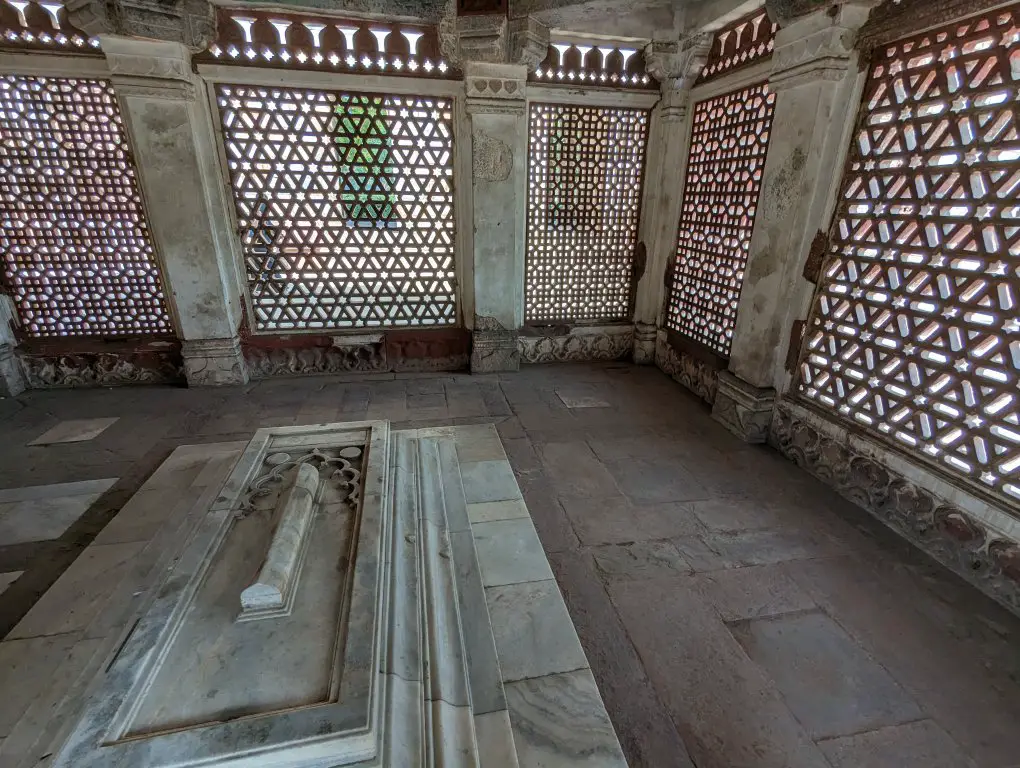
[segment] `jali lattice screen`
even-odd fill
[[[648,114],[645,110],[544,104],[532,104],[530,116],[525,319],[531,322],[605,322],[629,319],[632,285],[633,260],[639,218],[647,132]]]
[[[1020,71],[1020,10],[1015,6],[892,44],[875,52],[849,157],[827,262],[807,332],[799,391],[820,405],[994,491],[1020,499],[1020,324],[1017,304],[1020,293],[1020,143],[1017,127]]]
[[[217,87],[229,173],[236,203],[255,330],[265,332],[355,328],[453,325],[457,322],[456,297],[452,101],[439,98],[222,85]]]
[[[693,113],[692,134],[682,201],[676,264],[673,270],[666,320],[667,326],[724,357],[729,354],[767,152],[776,97],[764,83],[696,103]]]
[[[36,337],[158,335],[173,333],[126,135],[114,92],[108,81],[4,75],[0,77],[0,245],[7,279],[25,332]]]

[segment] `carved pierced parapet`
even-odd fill
[[[837,439],[815,423],[821,416],[808,417],[803,408],[784,400],[779,400],[768,441],[788,458],[870,512],[920,548],[1015,612],[1020,612],[1020,544],[995,532],[969,511],[930,490],[931,484],[921,479],[912,479],[892,469],[880,454],[872,455],[844,440]]]

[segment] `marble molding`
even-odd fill
[[[218,386],[246,384],[249,379],[248,369],[242,354],[240,339],[236,337],[219,339],[185,340],[182,346],[182,353],[186,378],[189,386]]]
[[[788,458],[869,512],[924,551],[1015,613],[1020,613],[1020,543],[998,534],[957,503],[931,491],[919,477],[912,479],[892,469],[880,455],[872,455],[828,434],[807,418],[799,407],[782,398],[778,403],[768,442]]]
[[[134,352],[61,354],[57,355],[39,354],[17,351],[29,388],[54,388],[108,386],[143,384],[177,384],[184,380],[183,370],[178,349],[168,344],[167,350]]]
[[[657,367],[676,381],[686,387],[709,404],[713,404],[716,398],[718,386],[718,370],[710,365],[688,354],[676,350],[668,342],[665,332],[660,330],[656,341],[655,360]]]
[[[712,417],[745,442],[752,443],[763,443],[767,440],[775,402],[775,390],[756,387],[744,381],[730,372],[725,370],[719,372],[717,393],[713,404]]]
[[[565,334],[545,336],[541,335],[520,335],[517,340],[521,358],[524,362],[533,364],[538,363],[609,360],[611,361],[626,359],[632,355],[634,348],[634,328],[630,326],[604,326],[606,327],[574,328]]]

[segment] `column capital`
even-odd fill
[[[845,77],[850,68],[858,30],[867,21],[868,7],[858,4],[835,6],[835,12],[822,10],[797,18],[777,32],[772,60],[772,70],[769,80],[770,89],[777,91],[819,81],[839,81]]]
[[[652,41],[645,47],[644,54],[648,73],[663,84],[663,94],[668,90],[687,91],[693,86],[708,58],[713,42],[713,32],[698,32],[687,36],[677,41]]]
[[[510,19],[508,24],[509,46],[509,58],[511,62],[522,65],[529,71],[533,70],[546,58],[550,43],[550,27],[531,16]]]
[[[109,66],[113,83],[118,94],[126,96],[137,96],[182,101],[194,101],[197,92],[191,68],[191,52],[185,45],[176,42],[131,38],[114,35],[100,35],[100,41]]]
[[[177,0],[173,2],[154,2],[150,0],[67,0],[65,6],[72,24],[91,35],[122,35],[181,43],[192,50],[203,50],[215,36],[215,24],[214,5],[208,0]]]

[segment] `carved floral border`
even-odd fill
[[[990,530],[965,510],[892,470],[876,458],[830,436],[794,412],[786,402],[780,401],[775,411],[769,442],[786,457],[880,519],[911,542],[1014,612],[1020,614],[1020,544]]]

